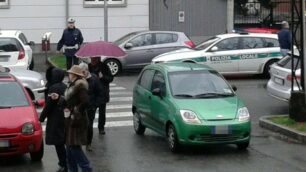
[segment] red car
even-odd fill
[[[43,134],[42,128],[38,118],[35,105],[20,82],[11,74],[0,71],[0,138],[0,156],[4,156],[19,155],[27,153],[31,153],[30,154],[32,161],[40,161],[42,158],[44,153]]]

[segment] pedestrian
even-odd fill
[[[82,68],[84,75],[87,81],[89,86],[88,90],[89,100],[89,106],[87,110],[87,113],[89,121],[88,129],[87,134],[87,141],[86,150],[88,151],[92,151],[92,145],[91,147],[93,136],[93,125],[95,117],[97,106],[98,108],[101,103],[101,97],[100,95],[102,91],[101,86],[99,79],[94,73],[90,73],[88,68],[88,64],[84,63],[82,63],[79,65],[81,69]]]
[[[68,27],[64,30],[61,38],[57,46],[57,51],[63,50],[64,54],[66,57],[66,66],[68,71],[70,69],[72,65],[76,65],[78,64],[78,60],[75,55],[75,54],[78,50],[83,42],[83,37],[81,31],[77,28],[75,26],[75,21],[73,18],[69,18],[68,21]]]
[[[79,66],[75,65],[68,71],[70,84],[69,84],[67,89],[66,89],[64,97],[61,97],[57,94],[51,94],[52,99],[59,100],[59,104],[65,105],[64,114],[65,118],[66,140],[67,158],[68,162],[68,168],[70,172],[77,172],[79,166],[83,172],[91,172],[92,170],[90,163],[88,159],[82,149],[82,145],[87,145],[87,132],[88,124],[87,109],[89,104],[88,91],[88,84],[84,77],[82,69]]]
[[[45,142],[48,145],[54,145],[56,150],[57,155],[59,162],[58,161],[59,168],[56,172],[66,172],[67,170],[66,156],[65,141],[65,135],[64,114],[63,107],[58,104],[58,100],[52,100],[50,96],[51,93],[55,93],[61,96],[63,96],[66,89],[66,85],[63,82],[65,74],[63,70],[56,68],[48,68],[47,73],[48,73],[47,78],[48,82],[47,83],[46,104],[39,118],[40,122],[44,122],[47,117],[46,131]]]
[[[109,101],[110,100],[109,91],[109,85],[113,80],[113,76],[109,68],[106,64],[102,62],[100,57],[93,57],[92,59],[91,57],[91,62],[89,65],[89,71],[97,75],[100,81],[102,89],[101,92],[101,102],[99,106],[99,115],[98,124],[99,134],[104,135],[105,133],[106,112],[106,105]]]
[[[289,29],[289,23],[287,21],[283,21],[282,24],[282,28],[280,32],[278,32],[278,40],[280,45],[281,51],[281,53],[283,57],[287,55],[291,48],[292,44],[292,35],[290,30]]]

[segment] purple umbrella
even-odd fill
[[[98,42],[94,42],[88,43],[82,46],[81,47],[76,54],[76,57],[81,58],[87,58],[104,56],[113,57],[121,57],[126,55],[126,54],[121,48],[114,44],[113,43],[101,41],[96,41]]]

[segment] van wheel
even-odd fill
[[[119,61],[114,59],[108,59],[110,60],[106,60],[105,62],[109,68],[111,72],[112,75],[115,76],[119,74],[121,70],[121,65]]]
[[[270,66],[279,60],[273,59],[275,60],[271,60],[266,63],[264,68],[263,75],[264,77],[269,78],[270,78]]]
[[[29,70],[33,70],[34,68],[34,60],[33,58],[29,66]]]
[[[41,161],[42,157],[43,159],[44,151],[44,144],[42,140],[41,146],[39,150],[40,151],[30,153],[31,160],[35,162],[40,161]]]
[[[173,152],[174,152],[174,153],[179,151],[179,147],[180,147],[178,140],[177,135],[175,128],[171,123],[168,127],[167,132],[167,137],[169,149]]]
[[[249,140],[248,142],[242,143],[238,143],[237,146],[238,150],[246,150],[249,146]]]
[[[137,135],[143,135],[145,133],[145,129],[146,129],[144,125],[141,123],[141,119],[139,114],[136,110],[133,115],[133,124],[135,132]]]

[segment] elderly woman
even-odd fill
[[[81,146],[87,144],[87,139],[88,119],[86,111],[88,107],[89,103],[88,90],[88,84],[84,77],[83,71],[79,66],[75,65],[68,71],[70,83],[65,93],[65,96],[59,97],[59,94],[51,94],[52,99],[60,99],[59,103],[65,105],[64,113],[66,120],[66,146],[67,151],[68,167],[69,171],[74,172],[78,172],[78,165],[82,170],[84,172],[91,172],[92,170],[90,163],[83,151]]]

